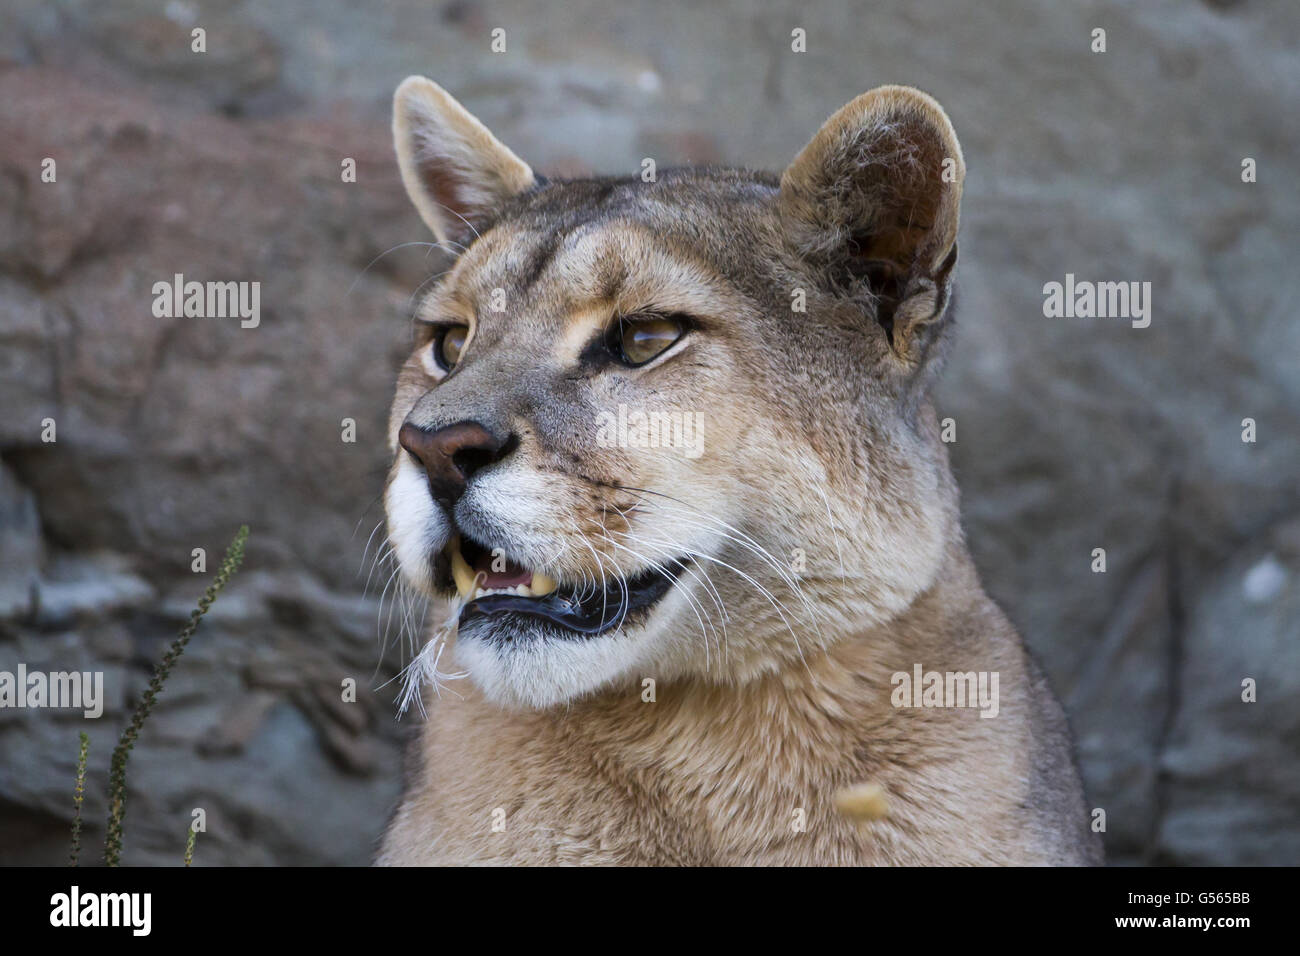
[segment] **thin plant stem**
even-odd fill
[[[145,721],[149,716],[170,672],[196,630],[200,621],[242,562],[249,528],[242,525],[226,552],[216,576],[181,630],[156,668],[148,687],[142,696],[112,756],[110,767],[108,800],[109,814],[104,849],[104,862],[111,867],[119,865],[122,846],[122,822],[125,810],[127,761]]]
[[[82,815],[82,806],[84,798],[85,781],[89,744],[88,735],[84,732],[80,732],[79,736],[80,740],[74,795],[74,816],[72,826],[72,842],[69,862],[69,866],[77,867],[81,845]]]

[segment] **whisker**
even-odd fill
[[[389,254],[400,249],[412,246],[430,246],[437,248],[441,246],[438,242],[418,241],[409,241],[394,246],[372,259],[360,272],[349,287],[345,297],[350,296],[354,290],[356,285],[373,266]]]
[[[644,489],[622,488],[625,490],[655,495],[689,509],[694,513],[712,523],[703,527],[716,533],[755,554],[774,570],[781,579],[799,598],[808,614],[810,622],[818,634],[819,641],[824,647],[824,640],[821,634],[818,609],[807,597],[799,583],[774,556],[748,535],[714,516],[695,508],[687,503],[668,495]],[[718,531],[717,524],[736,533],[734,535]],[[674,520],[689,523],[689,519],[685,519],[678,515],[674,515]],[[701,528],[698,523],[694,527]]]
[[[682,590],[680,592],[691,607],[699,623],[705,648],[706,657],[705,666],[709,668],[709,641],[705,621],[708,616],[700,614],[702,609],[698,603],[688,591]],[[667,569],[657,562],[615,541],[607,535],[601,535],[605,540],[615,546],[627,551],[673,583],[677,578]],[[713,630],[716,638],[717,630],[710,619],[709,625]]]
[[[830,502],[821,484],[814,485],[821,495],[825,504],[827,516],[830,523],[833,536],[835,541],[840,572],[840,578],[844,581],[845,575],[842,551],[840,545],[840,541],[836,525],[831,510]]]
[[[409,312],[416,298],[424,287],[431,282],[448,274],[452,270],[445,270],[426,279],[419,284],[408,299],[406,305],[406,310]]]
[[[366,559],[369,555],[370,547],[375,535],[383,525],[385,519],[381,517],[372,530],[366,542],[362,557],[355,576],[359,577],[366,564]]]

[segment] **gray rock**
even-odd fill
[[[16,617],[27,617],[36,604],[37,582],[44,556],[44,548],[35,496],[20,484],[10,470],[0,465],[0,621]]]
[[[108,552],[100,552],[82,556],[58,555],[36,585],[35,621],[39,626],[47,628],[66,627],[81,617],[107,617],[118,611],[145,606],[155,598],[154,587],[132,570],[132,561],[124,555]]]
[[[1300,805],[1300,761],[1296,746],[1300,736],[1300,641],[1300,587],[1300,519],[1278,527],[1236,557],[1206,588],[1189,611],[1185,641],[1178,658],[1178,711],[1161,764],[1164,811],[1156,846],[1160,862],[1199,865],[1265,865],[1300,860],[1300,834],[1294,824]],[[1245,680],[1252,683],[1254,702],[1246,702]]]

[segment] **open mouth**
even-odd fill
[[[576,634],[592,636],[620,626],[629,619],[639,619],[670,590],[689,559],[673,559],[628,579],[611,579],[602,586],[566,587],[542,572],[533,572],[465,537],[454,536],[443,551],[450,577],[447,586],[453,586],[464,604],[459,617],[461,626],[476,619],[518,615],[543,620]]]

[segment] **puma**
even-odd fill
[[[678,168],[643,177],[548,180],[532,170],[436,83],[412,76],[395,93],[394,138],[403,181],[415,208],[454,262],[417,307],[417,345],[400,371],[388,429],[393,460],[385,491],[388,540],[406,584],[447,610],[408,673],[426,719],[409,760],[407,787],[377,855],[379,864],[1088,864],[1100,862],[1063,713],[1015,630],[982,589],[959,527],[958,493],[928,394],[948,343],[964,160],[948,116],[929,95],[898,85],[871,90],[834,113],[780,176],[731,168]],[[869,820],[842,812],[836,795],[871,787]],[[926,685],[899,694],[897,675],[914,675]],[[694,441],[673,441],[689,415]],[[661,423],[653,442],[639,428]],[[971,701],[949,699],[966,684]]]

